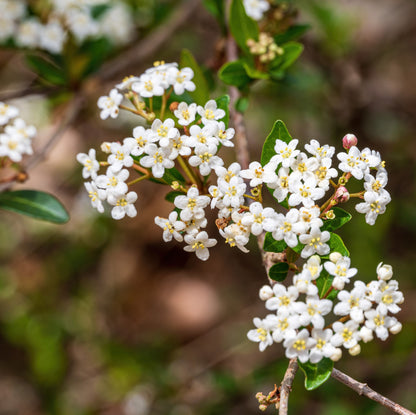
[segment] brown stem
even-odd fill
[[[291,387],[294,380],[295,375],[298,369],[297,359],[295,357],[289,361],[289,364],[281,384],[280,391],[280,398],[279,415],[287,415],[288,411],[288,403],[289,395],[291,391]]]
[[[403,415],[415,415],[415,413],[405,408],[393,401],[378,393],[368,386],[367,384],[359,382],[342,372],[334,368],[330,376],[352,389],[360,395],[363,395],[370,399],[371,399],[397,413]]]

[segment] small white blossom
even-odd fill
[[[111,144],[110,149],[111,153],[108,157],[108,162],[114,171],[120,171],[124,167],[130,167],[133,165],[134,161],[130,154],[132,147],[128,142],[122,145],[116,142]]]
[[[175,94],[182,95],[186,91],[194,91],[196,88],[195,84],[191,81],[194,76],[194,73],[192,69],[188,67],[180,69],[174,68],[168,69],[167,74],[169,79],[169,83],[173,86]]]
[[[330,238],[330,232],[326,231],[321,232],[318,227],[312,227],[309,234],[304,234],[299,236],[300,242],[305,245],[301,253],[301,258],[307,258],[312,255],[316,253],[319,255],[326,255],[330,252],[330,248],[326,243]]]
[[[332,345],[330,341],[332,337],[333,333],[331,329],[318,329],[314,328],[311,333],[312,337],[316,342],[315,346],[310,350],[309,362],[314,363],[318,363],[323,357],[329,358],[336,353],[336,348]]]
[[[0,125],[5,125],[12,119],[19,115],[19,110],[15,107],[11,105],[6,104],[2,102],[0,102]]]
[[[267,163],[264,167],[258,162],[256,161],[249,164],[249,168],[240,172],[240,176],[246,179],[250,179],[250,183],[249,183],[251,187],[255,187],[264,183],[268,184],[273,183],[277,181],[277,176],[275,172],[277,166],[273,163]]]
[[[350,282],[350,278],[356,275],[358,269],[354,268],[350,268],[350,262],[351,262],[350,258],[345,256],[341,256],[336,262],[328,261],[323,264],[325,268],[329,274],[335,277],[332,284],[335,289],[342,290],[345,284]]]
[[[225,123],[221,121],[217,123],[217,128],[215,136],[218,140],[220,144],[226,147],[234,147],[234,143],[231,141],[233,138],[235,134],[235,132],[234,128],[227,128],[226,130]]]
[[[368,191],[364,195],[365,202],[357,204],[354,208],[360,213],[365,214],[365,218],[366,222],[370,225],[374,225],[378,215],[382,214],[386,211],[386,206],[391,200],[390,196],[387,191],[382,194]]]
[[[267,320],[262,320],[259,318],[253,318],[253,322],[256,328],[257,329],[250,330],[247,334],[248,340],[259,343],[259,351],[263,351],[269,346],[273,344],[273,340],[270,331],[269,325]]]
[[[99,187],[106,190],[108,194],[116,197],[127,193],[128,187],[125,182],[129,176],[129,172],[127,169],[123,169],[117,172],[110,166],[107,170],[105,175],[100,175],[96,177],[95,182],[97,185]]]
[[[151,128],[155,141],[158,140],[159,142],[159,146],[164,148],[170,146],[171,140],[175,139],[179,136],[179,132],[177,128],[175,128],[175,123],[173,119],[169,118],[162,122],[160,119],[155,119],[152,124]]]
[[[165,169],[169,169],[174,167],[174,161],[170,159],[170,150],[163,148],[158,148],[155,144],[151,143],[146,148],[146,152],[148,155],[140,159],[140,164],[144,167],[152,169],[152,173],[155,178],[162,178],[165,172]]]
[[[249,211],[244,216],[242,220],[243,225],[249,226],[253,235],[257,236],[261,234],[264,230],[264,223],[269,223],[276,220],[276,212],[272,208],[268,207],[264,208],[259,202],[254,202],[250,204]]]
[[[355,321],[351,320],[344,323],[338,322],[338,321],[334,323],[332,327],[335,335],[331,338],[331,342],[333,346],[338,347],[342,345],[348,349],[355,346],[358,342],[359,338],[359,330],[358,332],[359,325]]]
[[[281,284],[278,283],[273,286],[273,289],[275,296],[266,301],[265,307],[269,310],[277,310],[277,314],[286,313],[291,314],[294,309],[294,305],[299,295],[298,291],[295,286],[290,286],[287,288]]]
[[[164,232],[163,233],[163,241],[167,242],[171,241],[173,237],[176,241],[181,242],[183,241],[183,237],[181,233],[185,230],[186,224],[178,219],[178,214],[175,210],[169,214],[168,219],[162,218],[158,216],[155,217],[155,224],[162,228]]]
[[[100,167],[99,163],[96,159],[96,153],[95,149],[90,149],[88,154],[82,153],[78,153],[76,157],[77,161],[83,165],[84,167],[82,171],[82,175],[85,180],[90,177],[94,180],[97,176],[97,173]]]
[[[323,329],[325,324],[324,316],[328,314],[332,309],[332,301],[327,299],[320,299],[317,294],[312,296],[307,296],[304,302],[296,302],[294,305],[294,309],[299,315],[300,322],[302,326],[307,326],[311,323],[314,328]]]
[[[296,147],[298,143],[298,139],[291,140],[288,144],[280,139],[276,139],[276,142],[274,148],[276,155],[273,156],[270,161],[277,164],[281,163],[283,167],[287,168],[291,166],[297,156],[300,152],[300,150],[297,150]]]
[[[323,145],[322,147],[318,141],[313,139],[309,142],[311,143],[305,145],[305,149],[319,160],[326,158],[332,159],[333,156],[335,152],[335,147],[327,145]]]
[[[114,206],[111,211],[112,219],[119,220],[125,217],[126,215],[130,217],[134,217],[137,215],[137,211],[134,205],[137,199],[137,194],[134,192],[130,192],[124,195],[115,196],[110,194],[107,200],[109,204]]]
[[[59,21],[50,21],[45,25],[43,25],[41,29],[40,40],[40,47],[46,50],[51,53],[55,54],[59,54],[63,51],[63,47],[67,37],[67,34],[61,25]]]
[[[84,184],[86,189],[89,195],[92,207],[97,209],[100,213],[104,213],[104,208],[102,202],[102,201],[106,199],[107,195],[106,191],[102,189],[99,189],[94,182],[87,182],[85,183]]]
[[[209,100],[205,105],[204,107],[200,106],[198,106],[197,111],[201,118],[203,124],[206,125],[213,121],[218,121],[225,117],[225,111],[219,108],[217,108],[217,104],[215,100]]]
[[[316,340],[310,337],[309,331],[306,329],[302,329],[295,338],[290,338],[285,340],[283,344],[286,349],[286,357],[290,359],[298,358],[300,362],[305,363],[309,358],[309,352],[316,344]]]
[[[174,205],[181,210],[180,215],[181,220],[186,222],[193,218],[202,219],[205,215],[204,208],[207,207],[210,202],[209,196],[199,195],[199,190],[195,187],[191,187],[188,191],[186,196],[182,195],[177,196],[174,201]]]
[[[357,147],[352,146],[347,153],[341,152],[337,154],[337,158],[340,160],[339,169],[344,172],[350,173],[358,180],[362,180],[367,169],[367,164],[361,159],[361,153]]]
[[[209,258],[209,252],[208,248],[215,246],[217,244],[217,240],[208,238],[208,234],[204,231],[197,234],[188,234],[184,236],[185,241],[188,245],[184,247],[184,250],[188,252],[195,252],[196,256],[200,259],[204,261]]]
[[[244,0],[243,3],[245,10],[246,14],[253,19],[257,21],[262,19],[263,15],[270,7],[270,5],[267,0]]]
[[[119,107],[123,98],[123,96],[115,89],[111,89],[109,96],[103,96],[99,98],[97,102],[97,106],[101,109],[100,117],[104,120],[111,116],[111,118],[117,118],[119,111]]]
[[[179,103],[178,108],[174,111],[174,115],[178,118],[178,123],[181,125],[186,126],[195,121],[196,112],[197,108],[197,104],[193,103],[188,106],[188,104],[184,102],[180,102],[182,103]]]
[[[219,157],[215,155],[217,151],[217,146],[213,144],[209,144],[208,146],[202,145],[197,145],[195,149],[195,154],[189,158],[189,164],[194,167],[198,167],[200,172],[202,176],[206,176],[210,174],[211,170],[218,166],[223,166],[223,160]]]

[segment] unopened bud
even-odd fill
[[[350,195],[348,191],[344,186],[341,186],[336,190],[334,198],[337,202],[342,203],[344,203],[348,201],[350,197]]]
[[[391,266],[386,264],[382,265],[384,264],[381,262],[380,262],[377,267],[377,275],[379,280],[382,280],[387,281],[391,279],[393,275],[393,271]]]
[[[260,289],[259,294],[259,296],[262,301],[265,301],[269,299],[274,296],[273,290],[269,285],[265,285]]]
[[[330,219],[330,220],[335,218],[335,214],[333,210],[330,210],[325,213],[325,217],[328,219]]]
[[[256,398],[260,403],[265,401],[266,397],[265,396],[262,392],[257,392],[255,396]]]
[[[18,172],[16,177],[16,181],[20,183],[21,183],[25,182],[28,178],[28,174],[26,172],[20,171],[22,172]]]
[[[265,404],[261,404],[260,406],[259,404],[259,408],[261,411],[265,411],[268,407],[269,406]]]
[[[338,252],[332,252],[329,257],[330,261],[334,263],[338,262],[342,257],[342,254]]]
[[[402,324],[399,322],[395,323],[392,327],[391,326],[389,330],[392,334],[396,334],[400,332],[402,328]]]
[[[179,103],[175,101],[176,102],[172,102],[169,107],[170,111],[173,112],[176,110],[177,110],[177,109],[179,105]]]
[[[352,146],[356,146],[358,142],[358,141],[357,137],[353,134],[346,134],[343,138],[342,140],[343,146],[344,149],[349,150]]]
[[[171,185],[171,188],[174,190],[178,190],[181,186],[178,181],[173,181]]]
[[[331,357],[330,355],[330,359],[333,361],[337,361],[341,359],[340,358],[342,357],[342,350],[340,348],[336,348],[335,351]]]
[[[333,287],[337,290],[342,290],[344,288],[345,284],[344,279],[343,281],[340,277],[336,276],[333,281],[332,284]]]
[[[361,352],[361,348],[359,344],[356,344],[356,345],[350,348],[349,351],[350,355],[355,356],[357,355]]]

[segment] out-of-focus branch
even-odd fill
[[[120,76],[127,67],[141,62],[166,43],[176,30],[190,20],[192,15],[200,4],[200,0],[183,0],[180,6],[173,12],[168,21],[163,23],[145,38],[127,51],[104,65],[97,75],[97,78],[102,81],[106,81]]]
[[[363,395],[370,399],[371,399],[397,413],[403,415],[415,415],[415,413],[405,408],[393,401],[378,393],[371,388],[365,383],[361,383],[351,377],[340,371],[334,368],[331,374],[331,377],[344,384],[355,391],[360,395]]]
[[[23,172],[33,168],[43,160],[44,160],[50,151],[63,135],[66,130],[73,124],[83,107],[84,97],[82,93],[78,93],[71,101],[67,110],[65,117],[50,137],[34,156],[29,159],[27,163],[23,165]],[[0,184],[0,192],[7,190],[18,181],[18,174],[15,178],[5,183]]]
[[[296,358],[289,360],[289,364],[281,384],[280,391],[280,398],[279,415],[287,415],[288,409],[288,402],[289,396],[294,379],[295,376],[298,369],[297,359]]]
[[[29,85],[23,88],[12,91],[4,92],[0,97],[1,102],[9,100],[37,94],[48,96],[57,92],[63,87],[53,86],[48,87],[39,85]]]

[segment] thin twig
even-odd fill
[[[295,375],[298,369],[297,359],[295,357],[289,361],[289,364],[281,384],[280,391],[280,398],[279,415],[287,415],[288,409],[288,401]]]
[[[49,86],[49,87],[38,85],[29,85],[29,86],[15,90],[9,91],[4,92],[0,97],[1,102],[19,98],[31,95],[39,95],[48,96],[57,92],[62,89],[62,87],[54,86]]]
[[[135,46],[113,60],[104,65],[96,77],[102,81],[110,80],[120,75],[127,67],[132,66],[144,60],[167,42],[178,28],[189,21],[200,3],[200,0],[183,0],[180,6],[173,12],[168,21],[163,23]]]
[[[355,391],[360,395],[363,395],[390,409],[396,413],[403,415],[415,415],[415,413],[405,408],[393,401],[378,393],[371,388],[365,383],[361,383],[351,377],[340,371],[334,368],[331,374],[331,377],[344,384]]]

